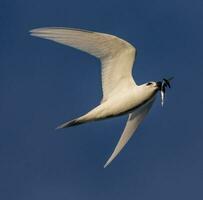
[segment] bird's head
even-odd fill
[[[157,92],[158,91],[160,91],[161,95],[161,101],[162,107],[164,103],[164,99],[167,86],[169,88],[171,88],[170,82],[173,78],[174,77],[167,79],[165,79],[165,78],[160,81],[157,82],[151,81],[145,84],[144,85],[146,91],[148,91],[148,93],[153,93],[153,94]]]
[[[145,88],[153,90],[157,90],[160,88],[157,86],[157,82],[151,81],[144,84],[144,86]]]

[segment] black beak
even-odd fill
[[[162,84],[161,80],[160,82],[159,80],[157,83],[156,81],[156,84],[159,90],[161,90]]]
[[[170,82],[173,78],[174,77],[167,79],[165,79],[165,78],[161,81],[156,82],[156,84],[159,90],[164,92],[165,94],[165,88],[167,87],[171,88]]]

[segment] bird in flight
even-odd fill
[[[56,128],[65,128],[93,121],[101,120],[126,114],[128,114],[128,119],[124,130],[114,150],[104,167],[108,166],[111,162],[119,153],[123,148],[146,116],[155,100],[156,95],[160,90],[161,94],[162,104],[163,106],[165,91],[165,87],[170,87],[170,82],[172,78],[156,82],[154,80],[141,85],[137,85],[133,78],[132,73],[133,64],[136,57],[137,52],[136,48],[126,41],[115,36],[103,33],[89,31],[85,30],[68,28],[48,27],[46,28],[38,28],[30,31],[31,35],[34,36],[54,41],[58,43],[72,47],[88,53],[100,59],[101,63],[101,69],[102,85],[103,97],[100,104],[90,111],[80,117],[64,123]]]

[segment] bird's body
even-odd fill
[[[145,84],[139,85],[136,84],[132,76],[132,69],[137,50],[129,43],[115,36],[109,35],[107,34],[75,29],[65,28],[42,28],[38,29],[31,30],[31,35],[47,39],[79,49],[99,58],[102,65],[102,80],[103,98],[100,104],[86,114],[73,120],[64,123],[57,128],[64,128],[77,125],[84,123],[105,119],[122,115],[129,114],[127,123],[123,133],[114,151],[106,163],[105,167],[116,157],[131,137],[150,109],[156,96],[157,91],[162,87],[165,92],[166,84],[170,86],[166,79],[165,79],[166,83],[160,82],[149,82]]]
[[[118,93],[107,100],[103,102],[99,105],[86,114],[74,120],[75,122],[74,124],[73,121],[67,122],[59,126],[58,128],[62,128],[69,127],[75,125],[92,121],[95,121],[109,118],[127,114],[134,112],[138,112],[136,111],[141,109],[139,108],[145,107],[148,103],[153,101],[155,97],[156,92],[158,91],[156,87],[156,86],[150,90],[145,90],[145,85],[140,85],[142,86],[135,86],[135,87],[128,90],[127,91]]]

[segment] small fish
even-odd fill
[[[170,83],[170,81],[174,78],[172,77],[168,79],[166,79],[164,78],[161,83],[160,91],[161,95],[161,102],[162,108],[164,104],[165,94],[166,89],[164,88],[168,87],[171,88]]]

